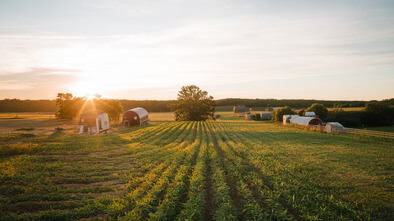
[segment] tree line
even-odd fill
[[[313,100],[289,99],[278,100],[276,99],[251,99],[230,98],[224,99],[214,100],[216,106],[224,106],[243,105],[249,107],[281,107],[288,106],[292,108],[305,108],[309,107],[315,103],[319,103],[329,108],[336,107],[365,107],[368,102],[378,102],[376,101],[335,101]],[[58,109],[54,100],[31,100],[9,99],[0,100],[0,112],[54,112]],[[170,106],[176,102],[175,100],[128,100],[122,99],[117,101],[119,101],[125,110],[131,109],[137,107],[143,107],[149,112],[170,112],[171,110]],[[380,102],[390,106],[394,106],[394,98],[381,101]],[[229,110],[232,110],[232,106]]]
[[[343,107],[364,107],[368,101],[343,101],[321,100],[315,100],[293,99],[253,99],[231,98],[215,100],[216,105],[219,106],[243,105],[247,107],[281,107],[288,106],[294,108],[304,108],[309,107],[315,103],[319,103],[327,107],[331,108],[337,105],[341,105]],[[391,105],[394,105],[394,99],[390,99]]]
[[[0,100],[0,112],[55,112],[57,109],[56,103],[56,99],[52,100],[31,100],[9,99]],[[176,101],[172,100],[128,100],[122,99],[118,100],[125,110],[132,109],[132,108],[141,107],[145,108],[149,112],[170,112],[171,108],[168,106]],[[66,92],[62,94],[67,94]]]

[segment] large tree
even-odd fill
[[[177,101],[174,103],[169,105],[172,111],[174,111],[176,120],[179,121],[204,121],[211,117],[214,118],[215,106],[216,106],[212,96],[208,96],[208,92],[202,90],[198,87],[194,85],[188,86],[183,86],[179,92],[177,97]]]
[[[57,97],[54,101],[58,108],[55,114],[56,117],[60,119],[66,119],[70,120],[75,118],[80,110],[81,107],[83,106],[84,100],[81,98],[74,97],[71,93],[58,93]]]

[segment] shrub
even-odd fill
[[[283,120],[283,115],[288,115],[288,114],[292,115],[296,114],[296,112],[292,110],[289,106],[285,106],[284,108],[280,107],[282,108],[277,108],[277,109],[273,111],[272,115],[272,119],[273,121],[277,121],[279,122]]]

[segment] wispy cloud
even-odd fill
[[[32,67],[25,71],[19,72],[0,72],[0,90],[1,98],[12,97],[13,94],[19,94],[18,98],[30,98],[38,96],[47,97],[50,95],[52,96],[58,92],[66,90],[69,85],[79,80],[79,78],[75,75],[80,71],[76,70],[64,69],[52,68],[36,67]]]

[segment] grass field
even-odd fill
[[[365,129],[372,130],[380,131],[389,132],[393,132],[394,134],[394,126],[384,126],[380,127],[369,127]]]
[[[72,125],[56,120],[49,116],[37,120],[24,116],[29,125],[18,122],[24,119],[0,117],[0,127],[6,128],[9,123],[14,130],[0,134],[1,153],[0,164],[0,220],[105,220],[112,219],[135,220],[367,220],[391,220],[394,216],[393,171],[393,142],[385,140],[371,140],[350,136],[319,133],[267,122],[248,121],[233,118],[231,112],[222,113],[219,121],[195,122],[171,122],[171,115],[156,115],[157,122],[148,126],[125,128],[114,125],[109,134],[97,136],[77,135]],[[59,123],[63,123],[64,131],[55,131],[54,126]]]

